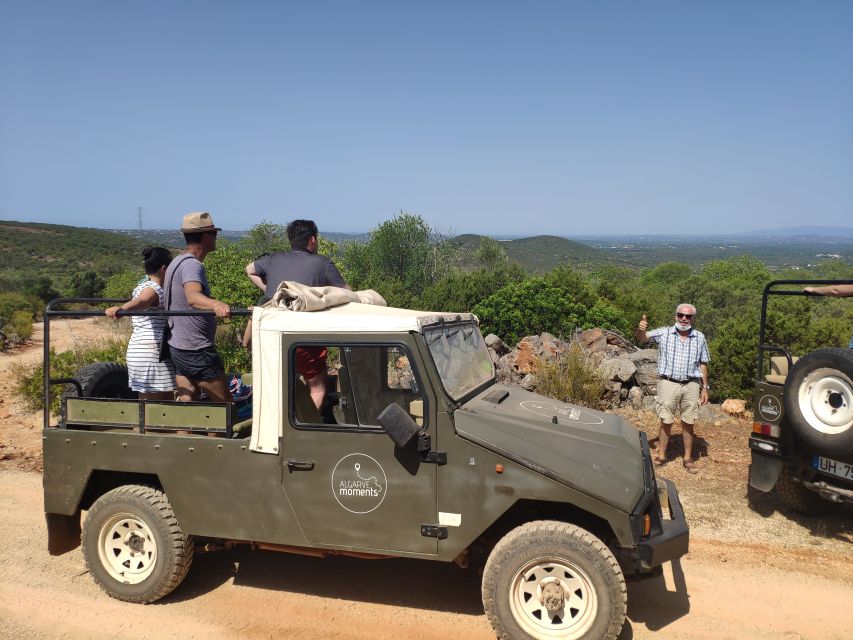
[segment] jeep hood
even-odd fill
[[[632,512],[644,492],[642,449],[638,431],[620,417],[574,405],[563,403],[515,387],[493,385],[457,409],[453,414],[457,434],[462,437],[628,513]]]

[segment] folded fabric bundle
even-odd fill
[[[290,281],[283,281],[279,285],[270,302],[265,305],[285,308],[292,311],[317,311],[352,302],[382,306],[388,306],[380,294],[371,289],[359,291],[353,291],[344,288],[331,286],[313,287]]]

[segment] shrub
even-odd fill
[[[597,409],[603,408],[603,398],[605,390],[605,381],[595,364],[578,342],[572,341],[565,353],[558,355],[553,361],[537,360],[536,367],[537,393],[561,401]]]
[[[96,345],[56,353],[54,349],[50,349],[50,378],[63,378],[72,377],[83,366],[96,362],[110,362],[125,363],[126,342],[122,340],[112,339]],[[36,365],[13,365],[12,372],[16,392],[24,401],[27,408],[34,411],[44,409],[43,386],[43,362]],[[51,413],[58,414],[63,385],[52,385],[49,391]]]
[[[216,348],[223,362],[226,372],[237,372],[244,373],[252,371],[251,350],[242,346],[242,339],[246,323],[245,319],[232,319],[228,324],[220,324],[217,328],[215,343]]]
[[[4,330],[7,335],[13,334],[21,340],[27,340],[32,336],[33,328],[33,317],[30,311],[24,310],[18,310],[13,312],[12,316],[9,322],[4,326]]]
[[[475,306],[473,310],[481,320],[484,333],[494,333],[512,345],[527,335],[538,334],[546,331],[554,334],[570,335],[577,329],[584,329],[596,326],[617,331],[624,334],[628,333],[628,323],[620,312],[604,301],[598,300],[590,307],[575,298],[572,290],[573,286],[555,284],[546,278],[538,277],[505,286]],[[588,293],[583,291],[584,302]]]

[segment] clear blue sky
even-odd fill
[[[135,228],[137,206],[143,206],[146,228],[175,228],[187,210],[210,210],[219,226],[242,230],[264,219],[283,223],[296,217],[313,217],[324,231],[366,231],[401,210],[417,214],[442,231],[500,234],[707,233],[802,225],[853,226],[853,2],[584,2],[173,2],[0,0],[0,218],[114,228]]]

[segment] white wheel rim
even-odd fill
[[[584,637],[594,622],[598,608],[597,595],[587,574],[574,564],[558,558],[547,557],[532,561],[519,570],[511,581],[510,596],[510,608],[515,620],[527,634],[537,638],[557,638],[568,640]],[[562,606],[558,609],[549,609],[542,600],[549,589],[552,594],[556,591],[562,592]]]
[[[853,383],[847,376],[835,369],[823,368],[811,372],[803,381],[798,390],[798,405],[803,416],[811,427],[820,433],[828,435],[835,435],[845,432],[853,426]]]
[[[115,514],[105,522],[99,533],[98,546],[99,557],[102,565],[115,580],[125,584],[139,584],[152,574],[157,560],[157,545],[151,530],[147,524],[137,516],[127,513]]]

